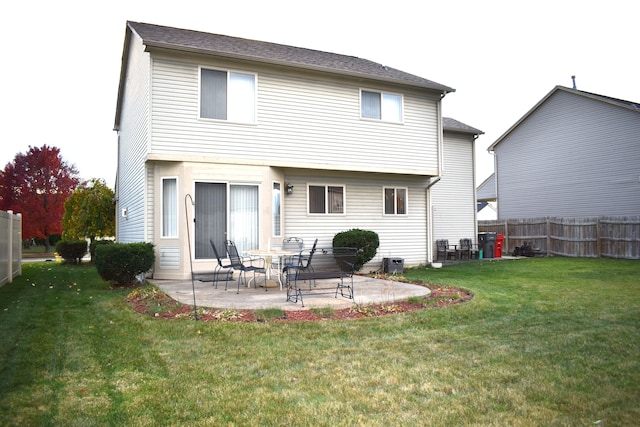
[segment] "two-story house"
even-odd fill
[[[401,256],[409,266],[431,261],[434,242],[429,194],[441,175],[443,148],[442,99],[453,88],[361,58],[277,44],[135,22],[127,22],[115,121],[118,136],[117,205],[117,241],[122,242],[153,242],[156,250],[155,278],[180,279],[189,277],[190,264],[195,272],[212,270],[214,257],[209,240],[221,248],[225,239],[233,240],[241,250],[278,246],[286,236],[302,237],[309,246],[317,237],[319,246],[330,246],[335,233],[353,228],[374,230],[380,236],[380,247],[370,269],[379,267],[383,257]],[[475,211],[472,181],[469,211]]]
[[[495,189],[497,197],[499,219],[548,217],[636,216],[640,214],[640,103],[627,101],[557,85],[487,149],[494,154],[495,170]]]
[[[447,239],[451,245],[458,244],[460,239],[470,238],[475,244],[477,234],[475,176],[475,141],[484,132],[466,124],[449,117],[443,117],[443,129],[444,143],[442,149],[442,162],[440,180],[430,191],[431,222],[433,226],[433,240]]]

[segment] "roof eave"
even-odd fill
[[[540,100],[506,131],[493,143],[487,148],[488,153],[493,153],[497,145],[503,140],[516,128],[523,122],[535,111],[554,93],[558,90],[564,87],[561,86],[556,86]]]
[[[272,65],[291,67],[312,71],[343,75],[362,79],[362,78],[409,86],[436,91],[445,95],[449,93],[455,92],[455,89],[441,84],[423,84],[406,80],[391,78],[386,78],[372,74],[353,72],[346,71],[334,68],[310,65],[297,62],[283,61],[225,52],[214,51],[192,47],[178,46],[174,44],[143,40],[147,52],[150,48],[170,50],[212,56],[216,56],[230,59],[255,62]]]
[[[121,64],[119,82],[117,95],[116,108],[116,112],[114,120],[114,124],[113,131],[119,131],[120,127],[121,112],[123,92],[126,76],[126,66],[128,61],[129,53],[129,47],[131,36],[131,30],[128,24],[125,32],[125,36],[122,56],[121,60]]]
[[[449,132],[456,133],[471,135],[477,136],[484,135],[484,132],[480,130],[473,128],[467,130],[459,129],[460,128],[443,127],[443,131]]]
[[[489,153],[493,153],[496,146],[500,144],[509,134],[523,122],[556,92],[563,91],[605,103],[639,113],[640,113],[640,109],[637,109],[623,103],[610,99],[606,97],[558,85],[554,87],[551,91],[538,102],[513,125],[486,149]]]

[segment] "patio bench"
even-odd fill
[[[287,302],[301,302],[302,307],[304,307],[303,295],[309,296],[327,294],[333,294],[336,299],[339,292],[342,297],[354,299],[353,278],[357,253],[357,248],[316,248],[311,257],[301,254],[300,259],[313,260],[305,264],[287,265],[284,269],[286,279],[287,297]]]

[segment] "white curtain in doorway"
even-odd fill
[[[259,245],[259,238],[258,234],[259,230],[258,199],[258,186],[254,185],[230,185],[230,240],[234,241],[240,252],[253,249],[258,249]]]

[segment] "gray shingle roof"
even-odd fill
[[[443,124],[443,130],[447,131],[451,131],[471,134],[475,134],[480,135],[485,133],[482,131],[465,124],[452,118],[445,117],[444,116],[442,120]]]
[[[578,91],[584,94],[593,96],[601,99],[607,101],[614,103],[636,110],[640,111],[640,102],[634,102],[620,99],[607,96],[584,91]]]
[[[556,92],[561,91],[589,98],[597,101],[606,103],[627,109],[636,113],[640,113],[640,103],[629,101],[588,92],[557,85],[546,95],[539,101],[513,125],[494,142],[486,150],[492,153],[498,145],[515,129],[521,124],[552,96]]]
[[[389,67],[364,59],[356,57],[285,45],[209,33],[129,21],[127,26],[142,38],[144,44],[149,47],[172,49],[277,64],[373,79],[410,85],[445,92],[454,92],[453,88]]]
[[[477,188],[476,195],[477,201],[497,201],[496,191],[495,172],[488,177],[486,178],[484,182],[480,184]]]

